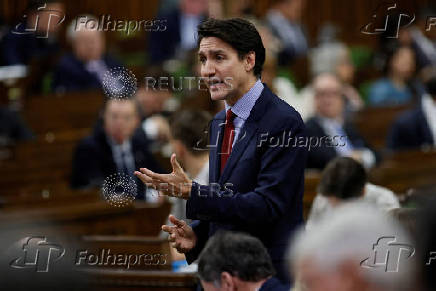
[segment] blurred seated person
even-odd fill
[[[392,209],[400,207],[398,199],[393,192],[383,187],[377,186],[368,182],[366,171],[360,163],[349,157],[338,157],[328,163],[322,174],[318,187],[318,193],[312,203],[312,207],[307,220],[306,229],[310,229],[313,224],[323,219],[337,206],[347,201],[360,200],[367,202],[381,210],[388,211]]]
[[[52,0],[30,0],[23,17],[22,22],[19,23],[7,33],[2,41],[2,45],[0,45],[1,53],[0,59],[3,59],[4,65],[28,65],[33,58],[40,58],[51,57],[59,52],[59,47],[57,37],[58,31],[62,20],[64,16],[65,9],[62,1]]]
[[[207,111],[187,110],[173,113],[170,122],[170,142],[172,150],[176,155],[177,159],[190,178],[203,185],[209,185],[209,153],[207,145],[208,141],[208,137],[206,131],[209,123],[213,118]],[[171,214],[180,219],[190,222],[186,217],[186,200],[180,199],[176,197],[168,197],[172,204]],[[188,267],[184,254],[180,254],[174,248],[170,248],[173,254],[173,261],[183,261],[184,267],[177,271],[184,272],[191,270],[196,271],[196,266],[190,265]],[[170,225],[169,220],[165,225]]]
[[[96,127],[91,135],[85,138],[78,144],[73,157],[72,176],[71,184],[73,188],[100,187],[105,179],[112,174],[120,173],[131,176],[135,180],[137,187],[137,199],[144,199],[145,195],[145,191],[144,184],[139,181],[133,174],[135,170],[142,167],[153,168],[157,171],[162,170],[148,149],[149,144],[143,132],[138,128],[139,124],[139,118],[136,106],[134,100],[130,99],[111,99],[106,102],[103,117],[103,127]]]
[[[273,5],[266,15],[266,21],[273,34],[281,41],[281,49],[278,56],[278,62],[279,66],[285,66],[290,64],[297,58],[306,55],[308,47],[306,37],[301,27],[301,20],[302,14],[305,4],[305,0],[274,0]]]
[[[327,32],[335,28],[326,26],[319,37],[322,41],[319,46],[311,50],[309,55],[311,64],[311,72],[313,76],[316,76],[323,73],[331,73],[336,75],[342,84],[342,94],[345,100],[345,112],[346,116],[350,116],[354,112],[364,107],[364,103],[358,91],[353,87],[353,83],[355,70],[354,66],[352,62],[349,49],[343,44],[339,42],[331,36],[327,36],[334,32]],[[314,94],[313,85],[308,85],[300,91],[301,107],[297,108],[305,121],[309,117],[314,114]]]
[[[161,21],[160,26],[161,28],[150,31],[149,48],[149,62],[152,64],[160,64],[165,61],[173,58],[182,59],[185,53],[192,49],[196,48],[197,44],[197,26],[204,20],[205,20],[208,8],[208,2],[205,0],[180,0],[179,6],[169,11],[158,15],[156,19]]]
[[[285,286],[277,279],[272,277],[275,273],[270,256],[260,240],[256,238],[243,233],[224,231],[220,231],[210,238],[206,244],[199,257],[198,264],[198,273],[202,286],[205,291],[217,291],[256,290],[265,291],[269,290],[274,291],[289,291],[289,286]]]
[[[340,206],[327,218],[320,221],[309,231],[301,231],[293,242],[290,253],[290,263],[296,279],[295,290],[302,291],[382,291],[421,290],[414,284],[416,265],[414,243],[400,223],[384,212],[361,203],[347,203]],[[417,262],[424,267],[426,262]]]
[[[387,142],[390,149],[397,150],[417,149],[425,147],[436,147],[436,75],[432,75],[425,83],[426,94],[422,96],[420,104],[414,109],[401,114],[394,122],[390,131]]]
[[[306,122],[307,137],[317,142],[313,145],[308,152],[307,168],[322,169],[326,166],[329,161],[338,156],[349,156],[361,161],[365,168],[370,168],[376,163],[376,155],[369,147],[365,140],[359,134],[351,123],[344,119],[344,111],[345,101],[342,92],[342,85],[336,76],[327,72],[316,77],[313,82],[315,110],[315,115]]]
[[[355,111],[361,109],[364,104],[359,92],[353,87],[355,68],[352,61],[349,48],[343,43],[338,40],[336,36],[338,28],[331,24],[325,24],[322,28],[318,36],[319,43],[317,47],[312,49],[309,55],[311,63],[311,68],[312,76],[314,76],[327,72],[336,74],[343,85],[343,93],[346,100],[346,109],[349,111]]]
[[[55,92],[64,92],[77,91],[102,88],[105,73],[112,68],[120,66],[118,62],[109,56],[105,54],[106,48],[104,32],[87,28],[84,23],[78,22],[76,27],[76,21],[73,21],[67,29],[67,38],[72,47],[72,52],[65,55],[60,59],[54,71],[52,87]],[[95,17],[91,16],[86,16],[87,26],[90,27],[94,20],[97,21]]]
[[[141,127],[147,136],[148,139],[153,143],[160,144],[168,142],[169,138],[169,125],[166,116],[170,114],[165,109],[165,105],[168,100],[172,98],[172,92],[167,88],[159,88],[157,84],[148,84],[146,81],[146,85],[139,88],[138,89],[134,96],[136,102],[140,113],[141,123]]]
[[[208,112],[204,111],[185,110],[183,111],[174,113],[170,120],[170,142],[172,149],[181,165],[185,170],[188,176],[197,182],[205,185],[209,185],[209,163],[208,138],[206,133],[209,123],[213,118]],[[170,199],[174,199],[175,204],[181,203],[184,205],[175,205],[172,212],[177,218],[186,220],[186,200],[171,197]],[[180,206],[178,210],[176,206]]]
[[[386,60],[385,77],[378,80],[370,87],[368,98],[368,104],[372,106],[389,106],[409,103],[413,101],[413,90],[409,84],[415,72],[415,56],[413,51],[410,47],[404,46],[399,46],[393,50]]]
[[[32,139],[33,135],[31,131],[25,124],[18,114],[8,108],[4,106],[0,106],[0,146],[6,146],[14,143],[18,141],[24,141]]]

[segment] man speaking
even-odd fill
[[[163,230],[169,233],[169,239],[173,247],[185,255],[189,263],[195,260],[211,236],[219,229],[244,232],[258,238],[268,250],[277,273],[276,277],[285,284],[289,284],[290,279],[285,268],[285,252],[288,241],[294,230],[303,223],[302,212],[302,202],[306,153],[306,147],[297,145],[293,140],[305,140],[304,124],[298,112],[271,92],[269,88],[260,81],[262,67],[265,60],[265,50],[260,36],[254,25],[242,19],[219,20],[210,18],[198,26],[198,54],[201,67],[201,76],[207,80],[207,84],[212,100],[225,100],[226,109],[218,113],[210,123],[209,134],[210,138],[209,177],[210,185],[201,185],[189,179],[177,161],[174,153],[171,158],[173,172],[169,174],[158,174],[144,168],[134,172],[144,183],[160,190],[162,194],[187,199],[186,212],[187,218],[195,220],[191,226],[171,215],[170,220],[175,226],[162,226]]]

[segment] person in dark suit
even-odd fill
[[[169,11],[162,13],[156,17],[159,19],[165,21],[165,29],[161,30],[151,31],[149,39],[149,60],[151,64],[157,65],[169,59],[176,57],[182,57],[184,52],[194,49],[196,45],[196,27],[205,19],[205,15],[207,11],[207,1],[203,0],[181,0],[179,6]]]
[[[97,30],[87,29],[83,24],[76,29],[74,21],[68,28],[67,35],[72,47],[72,53],[68,53],[60,59],[54,71],[52,85],[52,89],[57,92],[63,92],[78,91],[101,88],[106,72],[112,68],[120,66],[120,63],[105,53],[105,43],[104,32]],[[86,19],[93,19],[93,16]]]
[[[31,140],[34,136],[31,130],[27,126],[19,115],[5,106],[0,106],[0,146],[8,145],[20,141],[24,141]]]
[[[137,180],[133,174],[135,169],[139,167],[149,167],[157,170],[161,169],[147,148],[149,144],[143,131],[138,128],[139,123],[139,119],[134,100],[126,99],[128,100],[108,100],[105,106],[103,126],[95,128],[93,133],[89,136],[80,141],[74,153],[72,171],[71,186],[74,188],[100,187],[105,179],[111,175],[118,173],[129,175],[136,181],[137,187],[137,199],[144,199],[145,191],[144,184]]]
[[[394,122],[389,132],[387,143],[389,149],[396,150],[418,149],[422,147],[434,147],[436,143],[436,77],[431,77],[425,84],[427,94],[423,95],[421,99],[421,103],[414,109],[401,114]]]
[[[256,238],[243,233],[224,231],[219,231],[210,239],[201,253],[199,259],[198,273],[205,291],[238,290],[257,290],[270,278],[275,274],[270,256],[260,240]],[[274,291],[289,291],[289,288],[284,288],[278,280],[274,280],[274,285],[272,285]],[[217,288],[217,282],[220,282],[220,288]]]
[[[344,119],[344,100],[342,96],[342,86],[337,77],[329,73],[323,73],[316,77],[313,82],[315,102],[315,115],[306,122],[307,133],[309,137],[311,146],[308,156],[307,164],[307,168],[322,169],[326,166],[329,161],[338,156],[349,156],[361,161],[366,168],[373,166],[376,161],[376,156],[362,136],[357,131],[352,124]]]
[[[292,107],[272,93],[270,89],[259,80],[265,58],[265,50],[257,29],[248,21],[238,18],[226,20],[209,19],[198,27],[199,41],[199,57],[201,65],[201,75],[205,78],[212,100],[225,100],[226,109],[218,113],[211,122],[209,128],[209,185],[201,185],[189,179],[177,161],[174,153],[171,158],[173,169],[172,174],[158,174],[148,169],[141,169],[135,173],[143,182],[160,190],[161,194],[187,199],[187,218],[197,220],[190,226],[171,215],[170,220],[175,226],[166,225],[161,228],[169,234],[169,239],[178,251],[184,253],[189,264],[196,259],[210,237],[220,229],[245,232],[259,239],[267,249],[277,273],[276,279],[288,286],[291,280],[284,266],[286,244],[296,229],[303,223],[302,212],[302,202],[305,166],[307,150],[304,146],[283,145],[288,138],[306,139],[304,124],[299,114]]]
[[[58,31],[63,20],[65,10],[64,5],[61,1],[55,0],[30,0],[26,10],[24,19],[9,31],[5,36],[0,47],[0,60],[2,57],[5,65],[29,65],[34,58],[39,59],[46,59],[58,53],[60,49],[57,37]]]

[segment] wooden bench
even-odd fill
[[[385,148],[387,136],[390,128],[393,122],[398,115],[407,110],[411,108],[411,105],[400,105],[402,106],[379,107],[369,107],[362,110],[358,112],[354,115],[353,122],[359,132],[366,140],[369,144],[377,150],[380,150]]]
[[[138,201],[129,206],[121,208],[111,206],[105,201],[77,201],[55,206],[27,207],[22,208],[16,207],[9,208],[4,207],[0,213],[0,229],[6,230],[11,229],[18,229],[24,233],[32,234],[41,233],[45,235],[49,233],[64,233],[75,236],[92,235],[131,235],[156,236],[159,234],[161,225],[165,222],[170,210],[170,205],[167,201],[160,204],[151,204]]]

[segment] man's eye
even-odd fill
[[[221,55],[217,55],[216,58],[218,60],[222,60],[225,58]]]
[[[203,64],[205,63],[206,59],[204,58],[199,58],[199,62]]]

